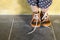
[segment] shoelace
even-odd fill
[[[33,33],[36,29],[37,28],[37,24],[38,20],[39,19],[38,14],[34,14],[34,17],[33,18],[37,20],[36,25],[32,31],[27,34],[29,34]]]

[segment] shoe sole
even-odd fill
[[[51,22],[49,21],[50,22],[46,22],[44,23],[43,21],[42,26],[46,27],[50,27],[51,26]]]

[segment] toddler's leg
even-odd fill
[[[32,6],[31,4],[31,8],[33,12],[32,16],[31,25],[33,27],[38,26],[36,27],[40,27],[40,14],[38,13],[39,9],[37,6]],[[37,22],[37,26],[36,23],[36,21]],[[37,20],[38,20],[39,21],[37,21]]]
[[[40,9],[36,6],[31,5],[31,8],[33,12],[38,12],[39,10]]]
[[[31,8],[33,12],[38,12],[37,1],[38,0],[27,0],[30,5]]]
[[[35,26],[40,27],[40,17],[39,12],[38,14],[39,9],[37,5],[37,0],[28,0],[28,2],[30,5],[33,12],[32,14],[32,18],[31,23],[30,23],[32,27],[37,27]]]
[[[46,27],[50,26],[51,24],[50,19],[47,12],[48,8],[44,9],[41,9],[42,14],[41,12],[42,16],[41,14],[42,25]]]

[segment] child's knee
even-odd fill
[[[33,12],[38,12],[39,10],[40,9],[36,6],[32,6],[31,4],[31,8]]]
[[[44,12],[47,12],[48,10],[48,8],[44,9],[40,9]]]

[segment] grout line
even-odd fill
[[[10,40],[12,31],[14,20],[14,18],[13,18],[11,27],[10,32],[8,38],[8,40]]]
[[[56,37],[54,30],[52,23],[51,25],[53,34],[54,38],[54,40],[57,40]]]

